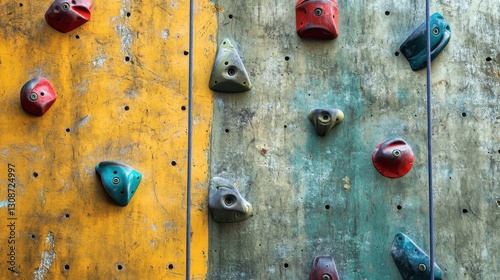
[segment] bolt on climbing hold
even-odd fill
[[[130,202],[138,187],[142,178],[142,175],[131,167],[121,163],[110,161],[103,161],[98,164],[95,169],[101,180],[102,184],[106,191],[117,204],[121,206],[126,206]]]
[[[325,136],[333,127],[339,124],[343,121],[344,117],[344,113],[340,109],[326,108],[320,109],[314,109],[309,112],[308,117],[313,124],[315,128],[316,133],[321,136]]]
[[[45,14],[45,18],[48,24],[53,28],[57,30],[62,33],[66,33],[73,30],[87,22],[91,18],[92,4],[92,0],[74,0],[70,1],[66,0],[55,0],[49,8]]]
[[[24,111],[30,114],[34,115],[41,116],[46,113],[57,99],[57,95],[55,91],[50,83],[47,79],[43,77],[38,77],[40,78],[35,78],[29,81],[25,84],[23,86],[20,93],[20,97],[21,105]]]
[[[338,12],[338,7],[337,0],[317,0],[313,1],[307,0],[298,0],[296,4],[296,30],[298,35],[303,38],[326,39],[335,39],[339,35]]]
[[[318,256],[314,259],[312,269],[310,275],[309,280],[339,280],[339,278],[335,262],[333,256]]]
[[[224,39],[219,47],[218,52],[213,67],[209,83],[209,88],[215,91],[231,93],[243,92],[251,89],[252,85],[249,79],[247,72],[239,55],[229,39]]]
[[[393,243],[392,242],[391,254],[396,265],[401,275],[404,280],[425,280],[430,279],[430,270],[426,268],[430,267],[430,258],[407,236],[403,233],[399,232],[395,237]],[[442,280],[442,272],[438,265],[434,263],[434,279],[438,280]]]
[[[414,155],[410,146],[402,138],[391,138],[377,145],[372,154],[372,162],[377,171],[384,176],[390,178],[398,178],[403,176],[411,170],[414,162]]]
[[[427,51],[426,46],[427,46],[426,23],[425,21],[400,45],[400,50],[409,62],[412,70],[416,71],[426,67],[427,65]],[[451,30],[450,26],[441,14],[435,12],[430,18],[430,26],[432,30],[431,38],[431,61],[434,60],[447,45],[451,37]]]
[[[226,179],[218,177],[211,178],[209,194],[209,207],[213,217],[214,221],[221,223],[226,223],[243,221],[252,216],[252,205],[244,199],[234,185],[233,185]]]

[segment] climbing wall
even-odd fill
[[[0,121],[1,140],[0,145],[0,216],[2,223],[0,230],[0,279],[186,279],[186,244],[188,117],[189,1],[94,1],[91,20],[72,31],[62,34],[48,25],[43,17],[53,1],[15,1],[1,0],[0,5],[0,95],[3,105]],[[208,176],[208,143],[212,114],[212,94],[208,87],[209,72],[216,50],[214,6],[207,1],[196,1],[194,14],[196,41],[193,58],[200,67],[194,68],[193,145],[191,243],[191,279],[204,279],[206,274],[208,232],[206,226],[208,217],[206,203]],[[142,174],[142,180],[130,203],[124,207],[118,206],[105,191],[94,168],[100,162],[109,160],[129,165]],[[58,99],[43,116],[32,116],[22,110],[20,100],[20,89],[27,81],[41,76],[47,78],[57,93]]]
[[[306,40],[296,36],[295,1],[243,1],[221,0],[216,2],[218,13],[218,43],[229,38],[237,49],[253,84],[252,91],[236,94],[214,93],[214,117],[212,133],[210,174],[228,179],[253,206],[253,217],[238,223],[216,223],[210,218],[208,279],[308,279],[313,260],[318,255],[333,255],[341,279],[402,279],[390,253],[392,241],[398,232],[404,232],[427,253],[429,249],[426,95],[426,70],[413,71],[398,47],[425,19],[425,3],[416,1],[358,0],[338,1],[340,34],[334,41]],[[431,12],[440,12],[451,26],[452,37],[448,45],[432,63],[432,88],[435,237],[435,261],[442,269],[444,279],[497,279],[500,272],[499,262],[500,194],[499,183],[500,139],[499,54],[500,38],[498,30],[500,13],[494,1],[471,1],[465,4],[446,1],[431,1]],[[402,137],[411,147],[415,156],[412,170],[403,177],[395,179],[384,178],[373,166],[371,157],[376,145],[392,137]],[[345,119],[324,137],[317,136],[307,114],[314,108],[335,108],[344,111]]]

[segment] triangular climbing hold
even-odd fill
[[[129,203],[138,187],[142,178],[142,174],[127,165],[111,161],[103,161],[96,166],[95,169],[98,174],[105,189],[115,202],[121,206],[125,206]]]
[[[209,84],[209,88],[215,91],[233,93],[242,92],[250,90],[252,86],[245,68],[241,59],[238,53],[232,44],[229,39],[224,39],[219,47],[212,71]]]

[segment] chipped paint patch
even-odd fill
[[[107,59],[105,58],[107,57],[97,57],[93,59],[93,65],[99,68],[102,68]]]
[[[5,201],[1,201],[0,204],[0,208],[2,208],[2,209],[7,207],[8,203],[8,200],[3,200]]]
[[[169,30],[162,30],[160,34],[160,38],[163,39],[167,39],[169,36]]]
[[[350,182],[350,178],[346,176],[347,177],[345,177],[342,179],[344,182],[345,183],[343,187],[344,187],[345,190],[350,190],[351,187]]]
[[[49,270],[55,260],[56,254],[54,250],[55,248],[54,236],[52,232],[49,232],[46,238],[45,244],[48,249],[48,250],[43,251],[39,266],[34,272],[34,280],[43,280],[45,279],[45,275],[49,272]]]
[[[125,54],[129,54],[129,50],[132,45],[134,36],[132,32],[127,26],[123,25],[117,25],[115,28],[116,32],[117,32],[121,39],[121,52]]]

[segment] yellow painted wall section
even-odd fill
[[[52,1],[12,1],[0,0],[0,96],[3,106],[0,116],[0,264],[0,279],[186,279],[186,225],[188,117],[189,1],[94,1],[91,21],[64,35],[53,29],[45,22],[44,15]],[[208,87],[208,81],[216,49],[216,20],[214,4],[207,0],[200,0],[195,3],[193,146],[191,279],[204,279],[207,271],[208,249],[207,208],[209,139],[212,117],[212,94]],[[107,194],[95,173],[94,166],[105,159],[129,164],[144,175],[139,187],[128,207],[117,206]],[[29,80],[41,76],[46,77],[56,90],[59,99],[43,117],[30,116],[22,110],[19,99],[20,88]],[[15,215],[10,215],[8,196],[8,163],[15,167]],[[15,248],[15,272],[8,271],[11,246]],[[8,225],[15,221],[13,235]]]

